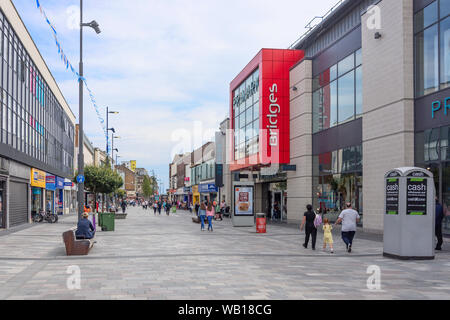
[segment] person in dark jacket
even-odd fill
[[[314,222],[316,214],[313,212],[312,207],[311,205],[307,205],[307,212],[304,213],[304,215],[300,229],[302,231],[306,224],[305,235],[305,243],[303,244],[304,248],[307,248],[309,241],[310,235],[312,238],[312,250],[315,250],[316,239],[317,235],[317,230],[315,226],[314,227]]]
[[[438,198],[436,198],[436,202],[435,229],[435,235],[437,238],[437,244],[435,250],[442,250],[443,239],[442,232],[442,224],[444,217],[444,212],[443,207],[439,202]]]
[[[77,227],[77,229],[75,233],[77,239],[90,239],[94,238],[95,234],[95,230],[92,224],[88,219],[89,215],[87,212],[83,212],[82,219],[78,222]]]
[[[121,207],[123,212],[124,213],[125,213],[127,205],[125,201],[122,201]]]

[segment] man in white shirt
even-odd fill
[[[346,209],[341,212],[338,219],[335,224],[336,225],[342,223],[342,227],[341,231],[342,235],[342,238],[346,245],[347,250],[350,254],[351,251],[353,239],[356,231],[357,225],[360,219],[360,216],[356,210],[352,209],[351,203],[346,203]]]

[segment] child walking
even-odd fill
[[[330,245],[331,253],[334,253],[333,246],[333,239],[331,231],[332,231],[332,227],[329,223],[329,220],[326,218],[324,218],[323,230],[324,232],[323,246],[323,250],[326,250],[327,243],[328,244]]]

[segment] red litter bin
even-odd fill
[[[256,232],[259,233],[266,233],[266,218],[264,213],[259,213],[257,214],[256,215]]]

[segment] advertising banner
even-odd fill
[[[399,178],[389,178],[386,182],[386,214],[393,215],[398,215],[399,213]]]
[[[136,170],[137,164],[136,160],[131,160],[130,163],[130,168],[134,173]]]
[[[254,188],[253,186],[249,186],[243,187],[235,186],[235,215],[238,216],[252,216],[253,214],[253,192]]]
[[[427,215],[427,180],[424,178],[407,178],[407,208],[406,215]]]

